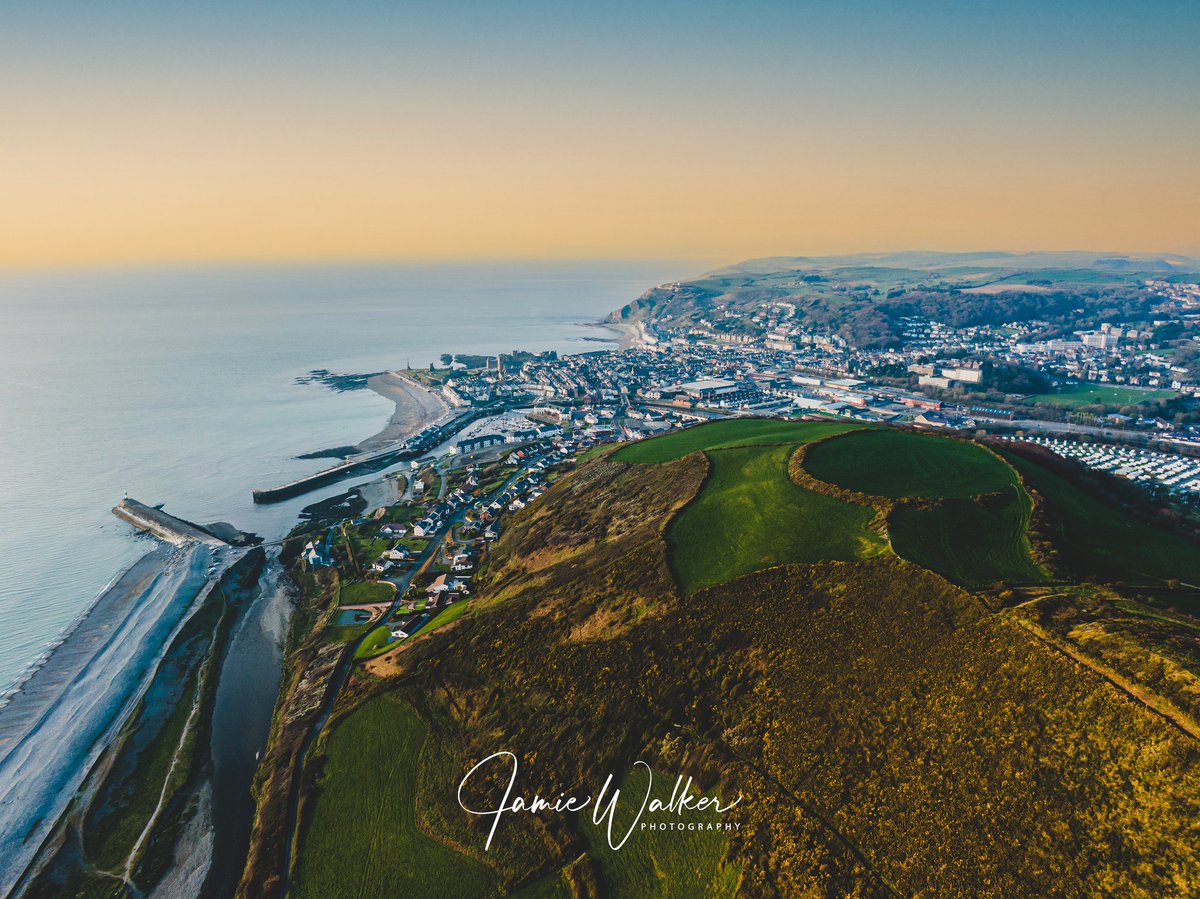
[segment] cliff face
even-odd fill
[[[673,321],[677,318],[704,306],[705,302],[718,294],[693,284],[672,284],[655,287],[646,291],[634,301],[611,313],[605,320],[616,323],[637,320],[662,320]]]
[[[162,540],[178,545],[195,542],[218,546],[229,545],[203,528],[130,498],[126,498],[112,510],[113,514],[140,530],[148,533]]]

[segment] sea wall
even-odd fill
[[[126,498],[112,510],[113,514],[140,530],[147,532],[160,539],[178,545],[194,542],[204,543],[214,546],[225,546],[225,542],[202,528],[157,509],[130,498]]]

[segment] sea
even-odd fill
[[[197,523],[224,521],[272,540],[288,531],[301,507],[344,486],[266,507],[252,504],[251,488],[275,485],[329,465],[329,460],[299,460],[297,454],[358,442],[384,428],[394,406],[369,390],[343,392],[297,380],[312,370],[363,373],[435,363],[442,353],[494,354],[518,349],[572,353],[613,347],[613,333],[594,324],[653,285],[696,273],[685,261],[419,266],[194,266],[0,275],[0,695],[11,688],[85,612],[107,585],[154,545],[110,514],[125,494]]]

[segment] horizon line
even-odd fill
[[[172,269],[269,268],[418,267],[553,265],[697,263],[725,267],[765,259],[836,259],[860,257],[917,254],[964,256],[988,254],[1018,256],[1082,254],[1102,257],[1173,257],[1200,264],[1200,247],[1188,249],[1095,249],[1087,248],[1015,249],[996,247],[982,247],[971,249],[934,249],[927,247],[867,249],[844,252],[771,252],[738,257],[707,253],[678,253],[657,255],[619,254],[601,256],[583,255],[488,255],[470,256],[448,255],[414,256],[369,254],[316,257],[276,255],[252,256],[210,256],[159,258],[128,257],[104,260],[83,260],[71,262],[0,263],[0,277],[98,273],[143,272]]]

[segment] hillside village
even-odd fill
[[[472,593],[472,579],[483,551],[499,537],[505,516],[522,509],[542,496],[549,482],[574,461],[576,454],[595,445],[591,438],[568,439],[560,435],[553,439],[534,438],[497,452],[492,442],[467,452],[457,451],[440,458],[415,462],[404,480],[404,495],[399,502],[374,509],[364,516],[329,522],[321,537],[307,539],[298,560],[310,574],[331,568],[338,574],[337,600],[329,622],[328,639],[337,642],[358,637],[373,627],[375,631],[359,653],[366,658],[410,637],[429,625],[439,626],[455,619]]]

